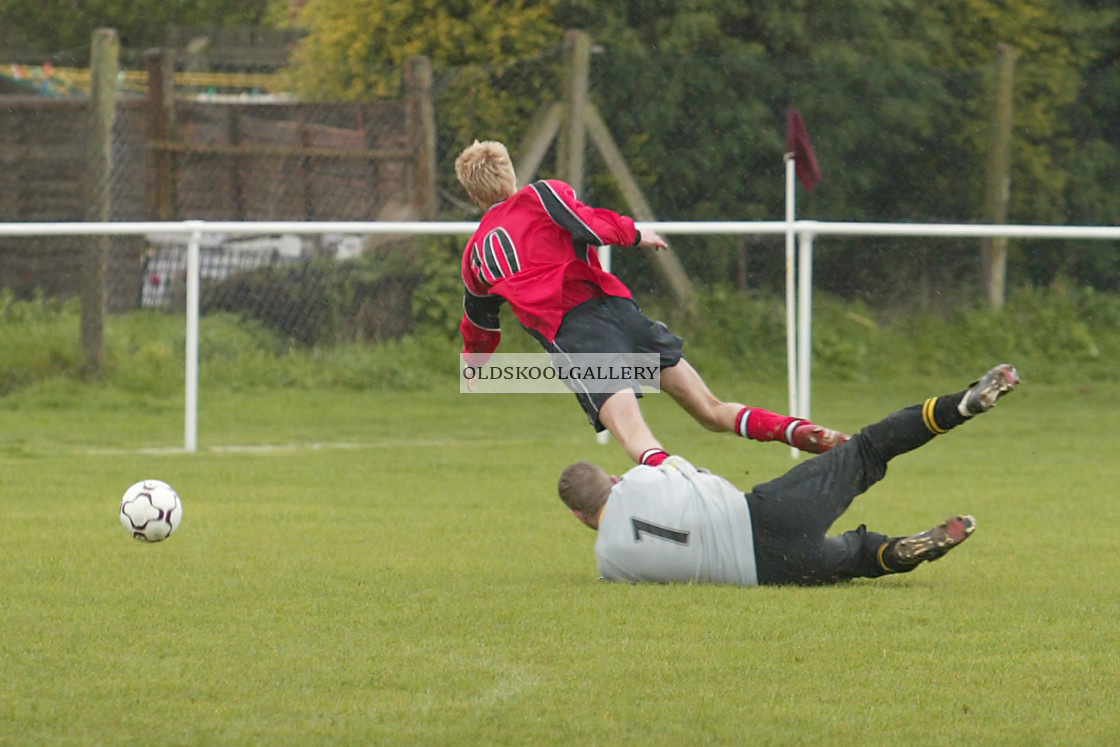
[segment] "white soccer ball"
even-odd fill
[[[120,505],[120,519],[123,526],[134,538],[146,542],[157,542],[167,538],[178,526],[182,517],[182,504],[177,492],[167,483],[159,480],[149,479],[135,483],[126,490]]]

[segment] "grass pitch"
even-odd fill
[[[1026,369],[1024,385],[992,412],[893,462],[889,475],[836,523],[837,532],[863,522],[882,532],[910,534],[959,511],[977,516],[977,535],[948,557],[905,576],[817,589],[618,585],[596,581],[591,532],[569,517],[554,494],[555,476],[571,460],[590,457],[616,473],[629,466],[617,444],[599,446],[569,397],[466,397],[447,389],[400,394],[332,390],[202,394],[199,454],[182,454],[181,399],[136,397],[79,385],[24,393],[0,404],[0,586],[0,743],[5,744],[876,744],[1112,744],[1120,730],[1120,511],[1114,418],[1120,406],[1120,384],[1086,390],[1033,384]],[[790,467],[789,449],[704,432],[660,394],[646,399],[643,410],[666,446],[748,488]],[[928,381],[816,384],[814,419],[847,430],[967,381]],[[184,498],[184,522],[168,541],[148,546],[127,537],[116,516],[118,497],[129,484],[147,476],[168,480]],[[717,393],[784,410],[781,388],[716,386]]]

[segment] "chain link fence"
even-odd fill
[[[284,93],[282,61],[258,39],[254,53],[236,57],[234,44],[202,44],[184,34],[174,60],[126,49],[113,129],[110,220],[473,220],[479,215],[453,177],[453,158],[472,138],[505,140],[517,160],[545,143],[534,176],[569,179],[579,172],[582,200],[636,215],[602,147],[589,142],[581,171],[567,157],[566,124],[549,139],[543,111],[565,100],[571,66],[563,44],[512,66],[377,71],[399,81],[399,95],[358,103],[299,101]],[[799,189],[799,218],[963,222],[979,219],[980,184],[974,144],[983,136],[967,128],[990,99],[988,71],[882,70],[869,58],[845,68],[778,69],[776,62],[742,53],[685,59],[655,50],[633,53],[595,44],[589,61],[588,96],[653,213],[647,220],[780,220],[784,214],[783,126],[786,106],[799,104],[817,148],[824,179],[810,194]],[[429,321],[453,331],[459,307],[457,238],[325,236],[210,237],[203,243],[203,311],[219,309],[258,316],[300,344],[328,343],[345,335],[376,339],[408,332],[421,305]],[[1,98],[0,221],[81,221],[86,139],[81,74],[72,73],[64,95],[9,94]],[[817,244],[817,288],[853,298],[889,300],[923,306],[977,295],[980,247],[970,240],[831,239]],[[184,241],[179,237],[111,238],[106,293],[111,314],[136,309],[182,311],[185,271]],[[679,236],[672,241],[688,277],[699,287],[780,294],[785,290],[781,237]],[[0,285],[18,297],[75,295],[80,285],[82,238],[0,238]],[[646,252],[618,252],[614,269],[639,294],[666,294]],[[1065,271],[1117,272],[1114,248],[1103,260],[1095,247],[1066,254]],[[861,100],[861,121],[852,120],[852,98]],[[1019,256],[1026,265],[1034,248],[1025,247]]]
[[[137,91],[135,71],[124,71],[115,106],[111,139],[111,166],[107,175],[110,221],[177,220],[420,220],[434,218],[434,125],[430,117],[430,85],[423,61],[400,71],[402,96],[358,103],[301,102],[263,90],[266,79],[275,84],[275,73],[232,73],[175,71],[170,56],[148,55],[143,93]],[[80,93],[50,96],[16,94],[3,97],[0,126],[8,135],[0,154],[7,168],[0,172],[0,220],[25,222],[82,221],[85,214],[86,151],[90,146],[87,96]],[[323,282],[325,262],[340,274],[369,272],[350,265],[372,263],[379,246],[402,241],[397,237],[366,238],[342,235],[231,237],[210,235],[203,250],[203,297],[206,308],[238,310],[285,322],[285,332],[301,343],[327,342],[305,332],[323,325],[293,321],[300,315],[289,308],[274,312],[262,307],[262,296],[318,299],[323,303],[338,301],[322,290],[280,289],[277,283]],[[138,308],[183,311],[186,242],[179,237],[155,234],[144,237],[110,237],[106,278],[106,305],[110,314]],[[0,237],[0,286],[19,299],[37,295],[65,298],[79,294],[85,237]],[[378,324],[376,334],[401,334],[401,324]],[[69,79],[76,88],[89,85],[89,73]],[[413,286],[413,271],[400,279],[402,288]],[[357,282],[341,277],[339,284],[351,289]],[[311,307],[304,314],[313,319],[321,312]],[[400,262],[389,263],[399,275]]]

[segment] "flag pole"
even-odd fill
[[[806,268],[812,257],[811,238],[796,249],[794,205],[796,179],[800,179],[807,192],[820,180],[820,171],[803,121],[798,111],[792,107],[787,110],[786,199],[786,277],[788,381],[791,416],[809,419],[809,394],[806,388],[799,387],[799,372],[808,370],[811,361],[810,334],[811,310],[807,303],[801,303],[798,311],[794,310],[795,287],[794,276],[795,252],[802,265],[802,292],[807,296],[810,290],[805,284],[810,277]]]
[[[785,249],[786,267],[786,310],[787,344],[787,383],[790,415],[798,415],[797,340],[797,325],[795,301],[795,261],[796,245],[794,229],[795,211],[795,154],[790,152],[785,154],[786,192],[786,245]],[[797,458],[798,454],[796,447],[791,446],[791,458]]]

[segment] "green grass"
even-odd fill
[[[182,398],[53,380],[0,399],[0,744],[664,744],[1113,744],[1120,729],[1120,566],[1115,423],[1120,384],[1106,381],[1085,388],[1033,382],[1024,367],[1025,384],[993,412],[894,462],[889,477],[856,502],[836,530],[862,523],[891,534],[917,531],[957,511],[976,515],[976,537],[947,558],[906,576],[811,589],[615,585],[596,581],[592,533],[570,518],[555,495],[555,476],[571,460],[591,457],[616,472],[629,466],[617,444],[599,445],[569,397],[460,396],[452,384],[408,392],[346,387],[202,391],[199,453],[182,454]],[[661,394],[645,400],[644,411],[667,447],[748,487],[789,467],[789,449],[703,432]],[[814,419],[847,430],[968,381],[927,377],[866,382],[819,380],[814,384]],[[144,476],[166,479],[181,491],[185,512],[181,528],[164,543],[148,546],[128,538],[115,516],[120,493]],[[717,379],[712,386],[721,395],[784,409],[780,382],[744,386]]]

